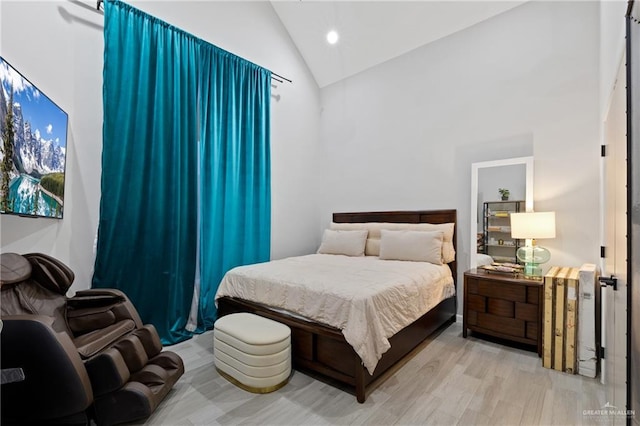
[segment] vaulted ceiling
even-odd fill
[[[462,1],[272,1],[272,5],[313,74],[319,87],[324,87],[429,43],[476,24],[524,3],[526,1],[486,1],[480,0]],[[334,29],[339,35],[338,43],[332,45],[327,42],[327,33]]]

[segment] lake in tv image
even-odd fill
[[[20,215],[59,218],[63,217],[66,150],[68,115],[3,58],[0,58],[0,212]]]

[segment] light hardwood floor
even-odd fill
[[[212,331],[166,349],[176,351],[184,360],[186,372],[156,411],[144,424],[153,425],[347,425],[484,425],[552,425],[611,424],[611,418],[583,415],[583,410],[599,410],[607,403],[604,387],[596,380],[545,369],[535,353],[508,347],[473,337],[461,338],[462,324],[456,323],[416,349],[410,359],[369,395],[364,404],[358,404],[353,396],[295,371],[287,386],[271,394],[257,395],[243,391],[228,382],[217,373],[213,364]]]

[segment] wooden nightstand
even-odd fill
[[[490,273],[473,269],[464,273],[463,337],[467,338],[467,330],[469,330],[520,343],[535,346],[540,357],[542,353],[542,328],[541,324],[543,296],[543,281],[530,280],[511,275],[504,275],[497,273]]]

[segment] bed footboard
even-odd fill
[[[366,370],[357,354],[344,338],[340,330],[279,312],[260,304],[235,298],[223,297],[218,300],[218,317],[237,312],[248,312],[263,316],[288,325],[292,331],[292,364],[295,369],[336,387],[356,395],[358,402],[363,403],[378,378],[385,372],[405,357],[416,347],[428,337],[455,321],[456,305],[455,296],[444,300],[433,309],[389,339],[391,347],[382,357],[372,375]]]

